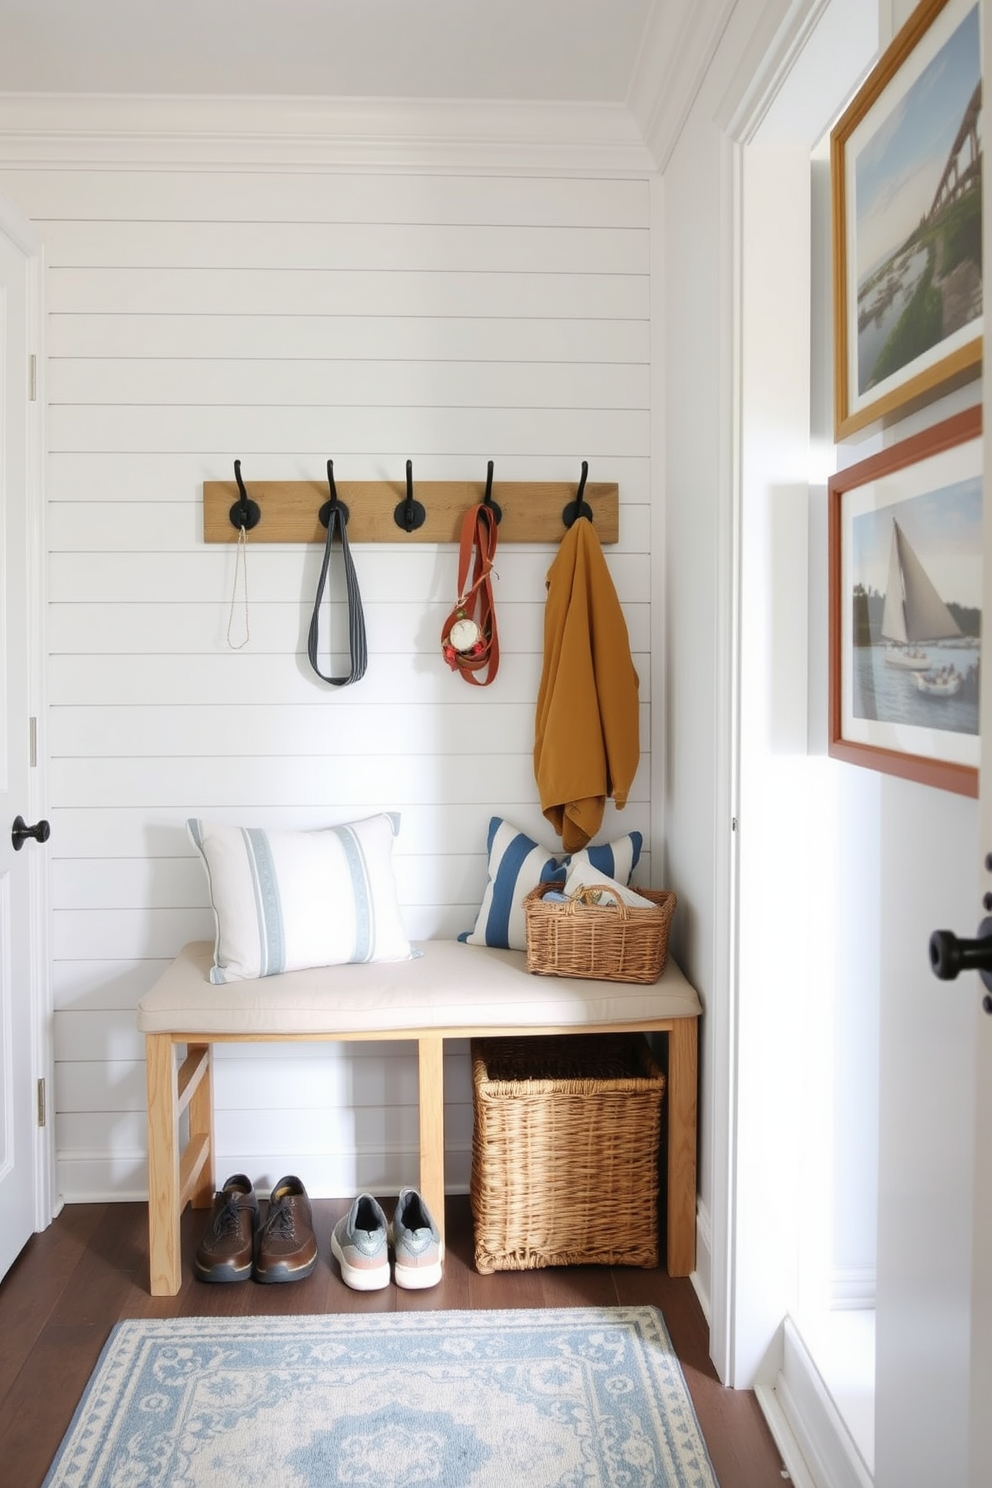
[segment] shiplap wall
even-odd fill
[[[58,1181],[66,1201],[145,1194],[144,1072],[134,1004],[184,942],[213,934],[204,876],[184,833],[187,815],[274,827],[317,827],[389,808],[403,815],[394,864],[410,936],[453,935],[471,926],[484,883],[486,823],[500,813],[554,847],[537,806],[531,754],[549,547],[504,545],[497,562],[502,665],[488,690],[469,689],[440,659],[438,630],[455,594],[456,552],[451,545],[354,545],[368,628],[370,666],[360,685],[331,690],[309,670],[305,641],[321,556],[319,546],[265,546],[263,521],[246,554],[250,639],[241,651],[227,645],[236,549],[201,542],[201,482],[231,478],[238,457],[246,480],[320,478],[330,457],[340,479],[403,478],[408,457],[418,479],[483,479],[490,458],[498,479],[577,479],[584,458],[591,478],[620,482],[620,542],[607,557],[626,614],[642,692],[642,765],[625,811],[608,807],[602,839],[650,826],[649,186],[642,179],[327,170],[4,168],[0,190],[39,226],[47,245],[48,365],[49,718]],[[286,1171],[298,1172],[314,1196],[393,1191],[417,1178],[416,1066],[410,1049],[400,1043],[221,1050],[216,1084],[219,1178],[245,1169],[263,1190]],[[467,1047],[454,1044],[446,1060],[449,1185],[467,1186],[472,1124]],[[344,638],[339,612],[320,633]],[[243,635],[239,592],[233,639]],[[637,881],[651,883],[649,853]]]

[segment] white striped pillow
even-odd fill
[[[209,981],[220,984],[316,966],[411,958],[412,952],[400,915],[391,855],[399,820],[397,814],[383,813],[363,820],[316,831],[271,831],[187,820],[187,829],[205,864],[215,923],[215,950]]]

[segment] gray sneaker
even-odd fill
[[[412,1188],[404,1188],[400,1193],[390,1229],[395,1258],[394,1276],[397,1285],[407,1289],[424,1289],[438,1284],[442,1278],[443,1244],[438,1228],[420,1194]]]
[[[348,1213],[335,1225],[331,1239],[331,1251],[339,1263],[343,1280],[352,1290],[367,1291],[382,1289],[388,1285],[390,1277],[388,1253],[388,1230],[385,1213],[373,1196],[364,1192],[354,1200]]]

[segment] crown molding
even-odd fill
[[[737,0],[668,0],[652,7],[626,102],[657,170],[665,169]]]
[[[642,175],[654,171],[654,162],[630,110],[624,104],[513,103],[506,101],[170,96],[0,93],[0,161],[7,166],[97,165],[108,168],[138,165],[185,165],[193,167],[418,168],[461,170],[597,171]]]
[[[716,112],[718,125],[739,143],[746,144],[753,140],[794,69],[811,36],[828,10],[830,0],[767,0]],[[811,131],[810,147],[829,122],[829,103],[825,102],[825,111],[821,128]]]

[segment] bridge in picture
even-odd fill
[[[941,211],[975,186],[980,185],[982,153],[978,126],[982,102],[982,86],[980,80],[969,102],[948,157],[925,222],[932,222]]]

